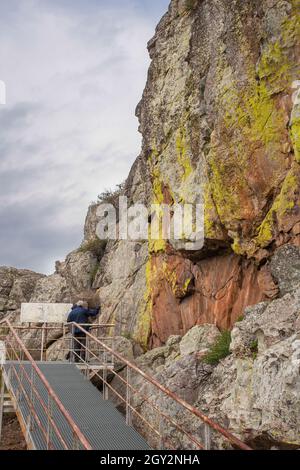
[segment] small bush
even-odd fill
[[[208,364],[213,365],[214,365],[218,364],[220,360],[226,357],[230,354],[231,332],[225,329],[210,350],[204,357],[203,361]]]
[[[241,315],[237,318],[236,322],[240,322],[244,320],[245,317],[242,315]]]
[[[115,189],[107,189],[99,195],[98,196],[98,203],[106,203],[111,204],[115,207],[118,207],[118,200],[119,198],[122,194],[124,190],[125,186],[125,182],[122,183],[117,185]]]
[[[95,238],[95,239],[89,241],[82,245],[82,247],[78,250],[84,253],[89,252],[91,252],[99,260],[103,257],[107,243],[107,241],[105,240],[100,240],[99,238]]]
[[[254,361],[257,357],[258,351],[258,340],[256,339],[252,341],[250,345],[250,349],[252,353],[252,354]]]
[[[258,340],[256,339],[252,341],[250,345],[250,348],[252,352],[258,352]]]

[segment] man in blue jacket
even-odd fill
[[[93,309],[89,309],[87,302],[82,301],[78,301],[72,308],[72,309],[68,316],[67,320],[68,324],[73,322],[81,325],[84,330],[88,331],[90,327],[88,325],[90,317],[96,317],[99,313],[100,307]],[[84,362],[86,355],[86,333],[77,327],[73,326],[72,327],[73,342],[72,347],[72,355],[74,362],[80,362],[82,359]],[[70,354],[66,357],[70,359]]]

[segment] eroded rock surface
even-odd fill
[[[300,284],[296,290],[279,299],[259,304],[245,310],[244,320],[238,321],[232,331],[231,353],[216,366],[206,364],[201,354],[185,350],[187,339],[195,337],[195,327],[188,332],[183,339],[176,339],[177,354],[174,358],[172,351],[167,346],[156,348],[135,360],[140,368],[154,376],[157,380],[225,428],[253,447],[259,449],[267,448],[300,449],[300,428],[299,424],[300,404]],[[204,429],[199,420],[188,414],[184,413],[181,407],[162,395],[154,386],[147,384],[139,378],[134,378],[134,384],[145,399],[137,396],[135,403],[138,409],[147,420],[158,425],[159,419],[157,411],[147,400],[158,406],[201,442],[204,438]],[[190,448],[190,444],[179,431],[166,422],[164,426],[164,439],[175,448]],[[212,448],[221,449],[231,448],[230,444],[220,435],[213,431],[212,436]],[[154,446],[158,445],[151,431],[136,418],[136,425],[140,431]],[[203,336],[203,341],[198,343],[199,350],[205,347],[207,339]],[[213,330],[215,325],[207,325]],[[193,350],[193,341],[189,344]],[[188,353],[183,355],[179,351]]]
[[[272,275],[278,284],[281,296],[287,293],[292,292],[295,288],[300,282],[300,251],[297,247],[290,245],[285,245],[276,252],[271,261],[270,266]]]
[[[300,227],[299,196],[299,92],[300,62],[299,3],[295,0],[280,1],[266,0],[207,0],[191,2],[172,0],[168,11],[159,24],[148,48],[152,60],[143,97],[137,108],[143,142],[141,153],[131,171],[125,188],[131,202],[162,203],[193,203],[205,198],[205,246],[200,252],[176,251],[167,240],[151,240],[148,245],[124,241],[110,245],[102,262],[95,284],[104,300],[106,319],[115,320],[122,331],[129,331],[145,348],[164,345],[171,334],[183,335],[196,324],[213,323],[222,328],[231,328],[246,306],[275,298],[280,289],[266,261],[278,248],[287,244],[299,246]]]
[[[13,319],[19,312],[20,306],[22,302],[27,302],[31,299],[37,283],[43,279],[44,279],[44,275],[33,272],[28,270],[24,270],[6,267],[0,267],[0,320],[8,316]]]
[[[180,352],[182,356],[201,351],[209,349],[216,341],[220,337],[220,332],[215,325],[205,324],[205,325],[193,327],[184,337],[180,343]]]

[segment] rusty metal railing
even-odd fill
[[[84,372],[103,392],[104,399],[111,399],[125,415],[127,424],[136,428],[139,432],[150,440],[149,444],[154,448],[163,449],[204,449],[209,450],[215,447],[215,442],[221,440],[225,445],[244,450],[251,450],[251,448],[231,433],[190,404],[125,358],[114,349],[114,324],[97,324],[79,325],[75,323],[52,326],[47,325],[39,326],[25,325],[11,326],[9,322],[0,322],[2,330],[2,337],[6,338],[7,350],[11,357],[17,355],[19,364],[30,355],[30,362],[36,363],[30,353],[34,355],[37,360],[54,360],[47,351],[50,342],[57,340],[62,341],[59,346],[60,360],[66,360],[66,355],[69,351],[69,360],[76,363]],[[57,438],[54,421],[50,415],[48,425]],[[32,344],[30,331],[37,331],[37,336]],[[11,337],[19,339],[15,344],[11,345]],[[80,334],[74,335],[75,328]],[[34,406],[31,414],[34,418]],[[34,398],[36,393],[32,386]],[[171,414],[169,409],[173,410]]]
[[[95,370],[92,359],[99,361],[99,356],[88,346],[88,342],[84,341],[81,346],[85,352],[84,356],[73,351],[78,361],[82,363],[93,376],[99,379],[103,387],[103,395],[105,399],[109,399],[109,391],[111,391],[125,407],[126,420],[128,425],[134,425],[143,435],[143,428],[145,424],[157,438],[156,447],[161,449],[166,448],[174,449],[174,440],[166,436],[165,429],[169,427],[169,434],[179,433],[184,439],[175,438],[175,441],[184,442],[186,448],[190,442],[191,448],[210,450],[211,446],[211,431],[215,432],[236,448],[243,450],[252,450],[251,448],[227,430],[206,416],[198,409],[188,403],[148,374],[144,372],[113,349],[79,325],[74,323],[75,327],[91,342],[99,345],[104,353],[100,359],[102,366],[99,371]],[[169,400],[183,411],[182,424],[160,407],[152,398],[151,387],[155,389],[162,401]],[[186,429],[183,423],[187,416],[193,420],[195,428],[199,428],[199,421],[203,426],[203,443],[199,439],[199,433],[193,433]],[[138,410],[141,403],[145,406],[145,404],[158,416],[151,421],[142,413]],[[123,394],[112,386],[112,377],[117,377],[123,386]],[[118,373],[110,364],[119,362],[118,369],[123,372]],[[143,385],[137,380],[135,385],[132,374],[143,380]],[[150,387],[150,392],[146,394],[145,383]],[[108,361],[108,357],[114,359]]]
[[[61,323],[53,325],[46,323],[40,325],[28,323],[29,324],[14,324],[13,326],[18,335],[23,342],[27,350],[36,362],[57,360],[64,361],[67,355],[72,348],[72,324],[68,323]],[[82,324],[82,326],[88,328],[93,332],[93,336],[97,337],[108,344],[113,348],[114,336],[114,324],[100,324],[102,323],[92,324]],[[2,320],[0,323],[0,341],[4,341],[7,342],[7,338],[9,335],[9,328],[7,327],[6,320]],[[51,353],[51,345],[58,341],[60,341],[59,352],[59,358],[52,354]]]
[[[16,411],[21,417],[23,430],[28,444],[34,445],[31,437],[32,433],[38,431],[45,444],[46,449],[50,450],[60,448],[66,450],[77,449],[92,450],[91,446],[55,393],[44,375],[37,365],[33,358],[18,335],[15,329],[7,319],[1,325],[6,327],[7,331],[6,342],[6,357],[10,362],[7,370],[2,365],[2,370],[4,377],[8,369],[6,383],[11,393]],[[68,439],[62,433],[57,424],[57,416],[60,415],[60,420],[64,425],[64,429],[68,429]],[[25,421],[19,405],[21,401],[26,403],[26,406],[29,411]],[[13,382],[14,386],[10,387]]]

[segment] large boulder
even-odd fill
[[[274,278],[277,282],[282,296],[288,293],[293,291],[296,287],[300,285],[300,248],[292,245],[285,245],[277,250],[277,251],[272,258],[270,264],[271,272]]]
[[[96,292],[91,290],[95,275],[99,265],[98,259],[92,252],[78,249],[72,252],[67,256],[65,261],[56,263],[56,273],[39,280],[36,285],[30,300],[32,302],[52,302],[57,303],[66,302],[71,303],[79,299],[80,295],[88,300],[92,300],[93,304],[98,302],[94,298]]]
[[[236,378],[231,385],[230,396],[220,405],[229,420],[230,429],[235,433],[242,434],[249,442],[258,447],[269,447],[276,446],[283,449],[300,449],[300,443],[300,377],[299,373],[300,367],[300,333],[293,335],[274,344],[259,354],[256,360],[249,358],[239,358],[234,363]]]
[[[54,274],[40,279],[37,283],[30,299],[31,302],[37,302],[70,303],[71,301],[71,291],[66,279],[59,274]]]
[[[99,206],[99,204],[98,203],[94,203],[89,206],[85,221],[84,230],[84,242],[86,242],[94,240],[96,232],[97,225],[99,221],[99,217],[97,215],[97,210]]]
[[[18,313],[22,302],[28,302],[33,294],[36,284],[41,280],[45,278],[45,276],[41,274],[33,272],[29,270],[24,270],[7,267],[0,267],[0,320],[8,315],[9,315],[12,320]]]
[[[299,424],[300,408],[300,378],[299,374],[300,360],[300,286],[295,291],[271,302],[259,304],[246,310],[244,320],[237,323],[232,332],[231,355],[214,368],[213,372],[206,383],[200,389],[197,405],[202,411],[221,424],[226,427],[256,448],[300,448],[300,428]],[[216,440],[215,445],[223,447],[220,441]]]
[[[220,335],[219,329],[215,325],[207,324],[202,325],[193,327],[182,339],[180,343],[180,352],[182,356],[201,351],[209,349],[216,341]]]
[[[257,343],[257,348],[259,353],[264,351],[272,345],[289,337],[298,330],[300,333],[300,320],[299,316],[300,310],[300,285],[295,291],[269,303],[261,303],[254,307],[246,309],[245,320],[236,323],[231,335],[232,336],[231,351],[237,356],[251,354],[254,343]]]
[[[65,280],[69,288],[72,293],[78,293],[85,290],[91,289],[93,283],[99,266],[99,262],[96,255],[88,250],[80,249],[74,251],[67,255],[65,262],[56,264],[56,270]]]
[[[151,375],[155,374],[158,370],[163,370],[164,366],[168,366],[169,365],[180,358],[180,342],[182,338],[178,335],[173,335],[175,336],[170,336],[165,346],[155,348],[140,356],[136,360],[136,364],[143,370]]]
[[[134,362],[133,345],[133,344],[130,339],[120,336],[116,336],[118,337],[115,337],[112,344],[108,341],[107,345],[109,346],[113,345],[113,347],[114,351],[121,355],[124,358],[130,362]],[[124,362],[116,358],[114,362],[114,366],[116,371],[118,371],[124,368],[125,366]]]

